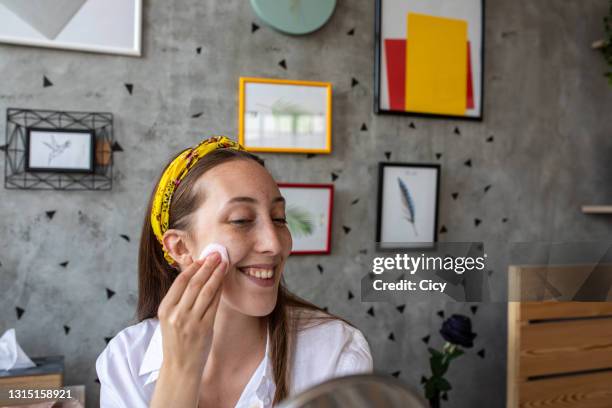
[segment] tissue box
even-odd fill
[[[0,370],[0,407],[6,405],[22,405],[49,400],[44,398],[35,399],[19,398],[20,399],[10,398],[9,390],[40,390],[55,389],[63,387],[64,360],[64,356],[49,356],[45,357],[36,357],[31,359],[37,366],[23,369],[5,370]]]

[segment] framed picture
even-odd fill
[[[417,249],[434,248],[437,237],[437,220],[440,178],[440,166],[435,164],[386,163],[379,163],[378,213],[377,218],[376,241],[378,250]]]
[[[0,0],[0,42],[31,46],[35,46],[134,56],[141,56],[142,8],[142,0],[56,0],[52,1],[38,0]]]
[[[374,109],[376,113],[404,114],[462,119],[482,120],[484,89],[483,85],[484,59],[484,0],[376,0],[376,10],[375,45],[376,49],[374,99]]]
[[[278,183],[279,189],[286,202],[286,217],[293,241],[292,254],[329,254],[331,249],[331,232],[334,188],[333,184],[314,184]]]
[[[331,136],[332,96],[331,83],[241,77],[239,89],[239,141],[248,151],[263,152],[310,153],[331,153]]]
[[[32,128],[28,128],[26,132],[25,155],[25,171],[30,172],[59,172],[92,173],[94,169],[94,132],[90,130],[55,130]]]

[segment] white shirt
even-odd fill
[[[151,399],[163,360],[161,328],[158,318],[150,318],[122,330],[111,340],[96,360],[96,368],[101,387],[100,392],[100,408],[147,408]],[[293,395],[312,386],[331,378],[357,373],[372,372],[373,364],[369,346],[363,334],[357,329],[339,320],[334,319],[299,331],[297,335],[294,360],[289,395]],[[275,390],[270,351],[270,340],[268,335],[264,357],[245,387],[235,408],[271,408]]]

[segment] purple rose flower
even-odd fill
[[[471,321],[469,317],[462,315],[454,314],[443,323],[440,333],[444,339],[450,343],[468,348],[473,347],[473,341],[476,336],[472,331]]]

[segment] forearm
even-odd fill
[[[174,406],[183,408],[197,408],[199,399],[199,393],[201,377],[178,367],[166,366],[162,365],[149,408],[164,408]]]

